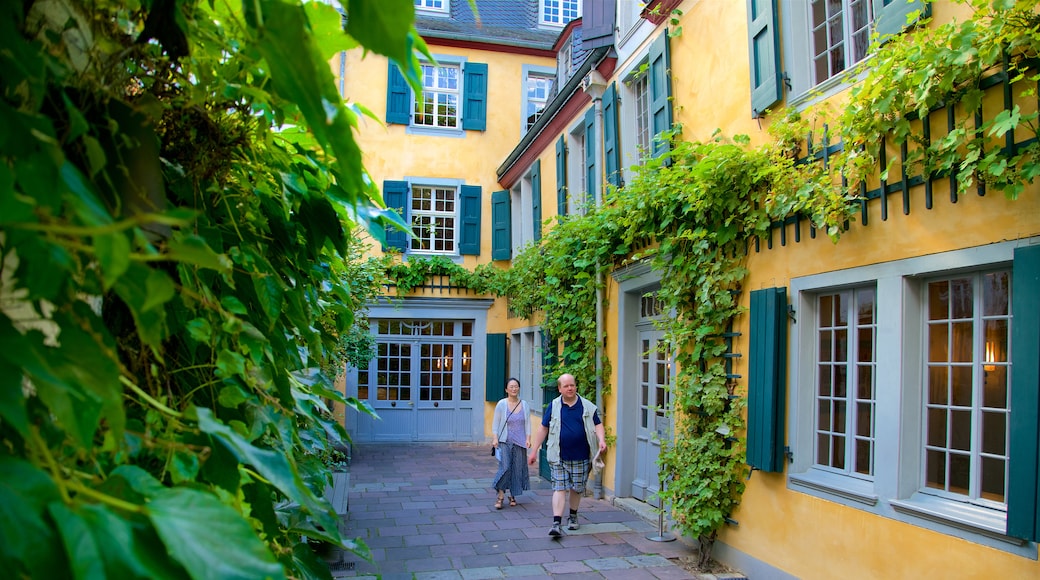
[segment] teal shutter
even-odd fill
[[[535,161],[531,174],[532,215],[533,229],[533,239],[538,242],[541,239],[542,229],[541,206],[542,200],[542,195],[540,163],[540,159]]]
[[[486,337],[487,348],[486,369],[486,402],[496,402],[505,396],[505,387],[507,379],[507,334],[488,333]]]
[[[563,216],[567,214],[567,201],[566,197],[567,181],[567,153],[565,137],[561,136],[557,141],[556,146],[556,181],[557,203],[557,212],[558,216]]]
[[[913,11],[920,11],[919,17],[930,15],[930,4],[926,4],[923,0],[873,0],[876,32],[882,37],[900,33],[908,26],[907,18]]]
[[[604,161],[606,177],[606,181],[615,187],[620,187],[621,182],[619,137],[618,106],[616,83],[611,83],[603,94],[604,154]]]
[[[787,334],[787,301],[785,288],[769,288],[750,292],[750,330],[747,444],[747,463],[754,468],[770,472],[782,472],[784,468],[784,434]]]
[[[397,66],[393,61],[389,61],[386,121],[387,124],[410,124],[411,118],[411,90]]]
[[[782,98],[782,84],[779,45],[779,34],[776,5],[776,0],[748,0],[748,18],[751,89],[752,118],[761,118],[765,110]]]
[[[1012,284],[1012,319],[1010,354],[1011,369],[1009,406],[1010,412],[1009,470],[1007,509],[1007,532],[1009,536],[1040,542],[1040,245],[1015,248],[1014,254]]]
[[[480,255],[481,203],[481,196],[482,190],[480,186],[464,185],[460,189],[460,224],[461,228],[460,235],[459,251],[461,255]]]
[[[596,155],[595,118],[595,111],[593,107],[586,112],[584,120],[584,134],[585,158],[584,162],[586,175],[586,192],[588,201],[595,201],[597,198],[597,178]]]
[[[488,77],[488,65],[481,63],[465,63],[463,89],[464,95],[462,129],[481,131],[486,130],[487,97]]]
[[[492,193],[492,260],[506,260],[511,259],[511,249],[512,245],[511,234],[511,199],[509,190],[500,190]]]
[[[543,330],[541,335],[542,341],[542,383],[541,388],[555,388],[556,382],[555,375],[557,370],[558,360],[557,344],[549,332]]]
[[[410,223],[408,212],[409,183],[405,181],[392,181],[388,180],[383,183],[383,197],[387,208],[396,210],[406,223]],[[408,248],[409,237],[408,232],[388,227],[386,233],[386,244],[383,249],[390,248],[395,248],[404,253]]]
[[[653,138],[652,151],[652,156],[656,157],[666,153],[670,150],[669,143],[660,137],[661,133],[671,130],[672,124],[672,110],[670,76],[669,42],[667,33],[663,33],[652,42],[649,51],[649,75],[648,90],[650,94],[651,120]]]

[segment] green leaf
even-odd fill
[[[208,493],[199,490],[184,488],[173,488],[147,504],[148,516],[172,558],[181,564],[195,580],[209,580],[285,578],[285,572],[266,546],[255,534],[249,523],[236,511]]]
[[[0,458],[0,561],[6,574],[16,578],[21,570],[34,578],[56,578],[66,575],[68,563],[55,532],[44,518],[45,506],[60,499],[58,490],[49,475],[26,461],[3,454]]]
[[[115,281],[126,272],[130,264],[130,256],[131,248],[129,239],[122,233],[112,233],[94,237],[94,249],[100,265],[105,290],[111,288]]]
[[[73,577],[79,580],[103,580],[107,578],[97,543],[86,522],[77,514],[60,502],[52,502],[48,507],[49,513],[56,524],[72,566]]]
[[[197,341],[208,345],[213,338],[213,331],[209,321],[203,318],[197,318],[187,322],[186,327],[190,336]]]
[[[269,328],[273,327],[278,318],[282,308],[283,302],[283,291],[278,279],[269,274],[259,274],[252,277],[255,291],[261,307],[265,315],[271,322]]]
[[[245,358],[240,354],[226,350],[222,350],[218,355],[216,363],[217,370],[216,374],[218,377],[227,378],[245,374]]]
[[[330,59],[338,52],[352,50],[359,46],[358,42],[345,33],[342,24],[342,18],[338,10],[331,6],[320,2],[306,2],[304,6],[308,19],[311,23],[312,34],[319,51],[326,60]]]
[[[205,240],[198,236],[188,235],[189,236],[177,237],[170,241],[167,255],[173,260],[198,266],[204,268],[209,268],[225,274],[230,272],[232,265],[227,256],[215,252],[207,244]]]
[[[74,165],[65,160],[59,171],[60,176],[71,194],[69,201],[79,218],[87,224],[93,226],[110,224],[113,220],[105,206],[96,194],[93,186]]]
[[[386,56],[399,63],[404,63],[410,58],[408,36],[414,20],[414,2],[407,0],[385,0],[377,4],[366,0],[349,0],[347,32],[356,39],[369,50]]]
[[[104,562],[107,578],[187,579],[187,575],[184,569],[174,562],[170,560],[154,529],[141,522],[124,517],[122,513],[104,505],[88,504],[80,507],[78,513],[86,523],[92,535]]]

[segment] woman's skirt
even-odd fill
[[[520,446],[500,441],[499,446],[500,454],[498,470],[494,478],[494,488],[498,491],[509,490],[511,496],[520,496],[524,490],[530,490],[530,480],[527,461],[526,449]]]

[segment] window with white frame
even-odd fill
[[[813,82],[818,84],[850,68],[866,56],[870,42],[871,25],[874,18],[872,0],[810,0],[809,9],[811,16],[810,40],[812,60]]]
[[[411,242],[411,251],[418,252],[444,254],[457,254],[457,240],[456,225],[458,217],[457,188],[453,187],[414,185],[411,192],[410,211],[412,230],[415,235]]]
[[[538,119],[547,104],[549,94],[554,79],[551,74],[537,73],[529,73],[526,77],[525,106],[524,114],[525,124],[524,128],[525,132],[531,129]]]
[[[1005,535],[1008,501],[1010,427],[1014,417],[1010,407],[1013,257],[1015,242],[1004,243],[791,279],[791,293],[798,323],[791,326],[789,442],[792,453],[787,482],[792,489],[860,509],[1016,553],[1029,553],[1029,546]]]
[[[567,214],[572,215],[579,214],[584,212],[587,204],[586,200],[587,182],[585,167],[587,153],[586,149],[583,128],[580,124],[567,135],[568,154],[567,161],[567,181],[568,185],[567,192]]]
[[[581,16],[581,0],[540,0],[539,4],[540,22],[545,25],[558,26],[563,26],[575,19]]]
[[[440,13],[447,13],[449,9],[450,0],[414,0],[414,6],[417,11],[424,11]]]
[[[570,40],[568,39],[557,54],[557,78],[560,85],[564,85],[572,76],[572,49]]]
[[[510,337],[510,375],[520,381],[521,388],[520,397],[528,402],[534,410],[540,409],[542,400],[541,387],[543,378],[542,363],[542,331],[538,328],[527,328],[513,331]]]
[[[872,477],[874,460],[875,366],[876,316],[875,293],[872,285],[857,288],[820,294],[817,298],[817,351],[815,439],[815,465],[842,473]]]
[[[459,128],[460,102],[460,67],[455,65],[444,65],[422,64],[423,90],[421,95],[416,95],[413,112],[413,124],[417,126],[452,128]]]
[[[642,10],[646,7],[646,2],[639,0],[617,0],[618,30],[621,36],[624,37],[641,21]]]
[[[925,428],[923,486],[932,493],[1004,508],[1007,488],[1009,410],[1008,405],[1008,352],[1010,324],[1010,270],[1002,270],[958,275],[928,281],[926,291],[927,301],[925,322],[926,360],[924,375],[925,397],[923,424]]]
[[[635,76],[629,84],[629,88],[634,98],[634,115],[635,125],[636,158],[639,164],[651,153],[652,123],[650,108],[649,75],[644,73]]]

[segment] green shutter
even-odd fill
[[[560,136],[556,144],[556,172],[557,210],[558,216],[563,216],[567,214],[567,201],[566,197],[567,181],[567,151],[565,137]]]
[[[505,392],[504,388],[507,380],[507,334],[489,333],[486,337],[487,348],[486,369],[486,402],[496,402],[504,396]]]
[[[481,63],[464,63],[464,81],[463,85],[464,95],[462,129],[467,130],[486,131],[487,96],[488,78],[488,65]]]
[[[787,320],[786,288],[769,288],[750,292],[750,333],[748,394],[747,463],[753,467],[767,472],[782,472],[784,468],[784,424],[785,408]]]
[[[543,389],[551,387],[555,388],[556,383],[555,376],[557,371],[558,359],[558,346],[556,342],[548,331],[543,330],[541,335],[542,341],[542,384],[540,385]]]
[[[511,259],[512,242],[511,237],[511,199],[509,190],[500,190],[492,193],[492,260],[506,260]]]
[[[1040,245],[1015,248],[1014,254],[1012,284],[1012,319],[1010,354],[1011,367],[1009,408],[1010,412],[1009,471],[1007,507],[1007,535],[1040,542]]]
[[[876,32],[882,37],[900,33],[908,26],[908,18],[914,11],[920,11],[915,21],[921,17],[926,17],[930,15],[930,4],[926,4],[923,0],[873,0]]]
[[[605,91],[602,99],[604,132],[604,162],[606,177],[606,181],[616,187],[620,187],[621,182],[619,137],[618,106],[616,83],[611,83]]]
[[[460,224],[461,228],[460,235],[459,251],[461,255],[480,255],[481,204],[482,190],[480,186],[464,185],[460,189]]]
[[[411,90],[397,66],[393,61],[389,61],[388,68],[388,82],[386,124],[410,124],[411,116]]]
[[[531,171],[532,218],[533,226],[533,240],[538,241],[541,239],[542,229],[541,206],[542,200],[542,189],[541,184],[542,182],[540,168],[540,159],[535,161],[534,165]]]
[[[584,134],[585,156],[584,164],[586,175],[586,200],[594,202],[597,198],[597,185],[598,181],[597,177],[596,154],[595,117],[595,111],[593,106],[586,112],[584,120]]]
[[[670,150],[669,142],[659,137],[661,133],[672,130],[672,111],[670,73],[669,41],[667,33],[663,33],[652,42],[649,51],[649,75],[648,90],[650,94],[651,119],[653,139],[652,150],[652,156],[656,157],[666,153]]]
[[[776,5],[776,0],[748,0],[749,42],[752,117],[757,118],[763,115],[764,111],[782,98],[782,84],[779,45],[779,34]]]
[[[405,181],[392,181],[388,180],[383,183],[383,197],[387,207],[398,212],[406,223],[410,223],[408,212],[409,183]],[[408,233],[399,229],[388,227],[386,233],[386,244],[383,249],[390,248],[395,248],[404,253],[408,248],[409,237]]]

